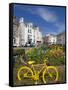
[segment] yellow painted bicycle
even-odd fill
[[[47,62],[47,60],[45,60],[44,64],[34,64],[35,63],[35,61],[28,61],[28,63],[31,67],[28,67],[28,66],[23,66],[19,68],[18,73],[17,73],[18,80],[22,80],[25,79],[28,80],[28,79],[33,80],[35,82],[36,85],[38,80],[40,79],[40,75],[42,73],[41,78],[42,78],[42,80],[45,85],[46,83],[56,83],[57,80],[58,80],[58,77],[59,75],[58,75],[58,71],[57,68],[55,66],[47,66],[46,62]],[[37,71],[35,68],[35,67],[42,65],[41,67],[37,67],[41,69]],[[27,79],[27,78],[29,78]]]

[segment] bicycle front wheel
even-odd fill
[[[52,66],[48,66],[47,69],[46,68],[43,72],[42,78],[44,83],[47,84],[52,83],[56,83],[56,82],[58,79],[58,71],[56,67]]]
[[[23,80],[23,81],[28,79],[29,78],[30,79],[33,75],[33,71],[31,70],[32,69],[26,66],[24,66],[20,68],[19,69],[17,74],[18,80]]]

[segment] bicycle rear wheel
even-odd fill
[[[56,67],[52,66],[48,66],[47,69],[46,68],[43,72],[42,78],[44,83],[46,84],[47,82],[47,84],[52,83],[56,83],[56,82],[58,79],[58,69],[57,71]]]
[[[31,70],[32,69],[26,66],[22,66],[24,67],[19,68],[17,75],[18,80],[22,82],[20,83],[26,84],[30,84],[28,82],[32,83],[31,82],[31,78],[33,75],[33,71]]]

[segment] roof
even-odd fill
[[[59,33],[57,36],[59,36],[65,34],[65,30],[64,32]]]
[[[52,36],[56,37],[56,35],[52,34],[46,34],[46,36]]]
[[[14,15],[13,20],[13,24],[18,25],[19,22],[18,21],[16,17]]]

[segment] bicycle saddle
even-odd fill
[[[32,64],[36,62],[34,61],[28,61],[28,64]]]

